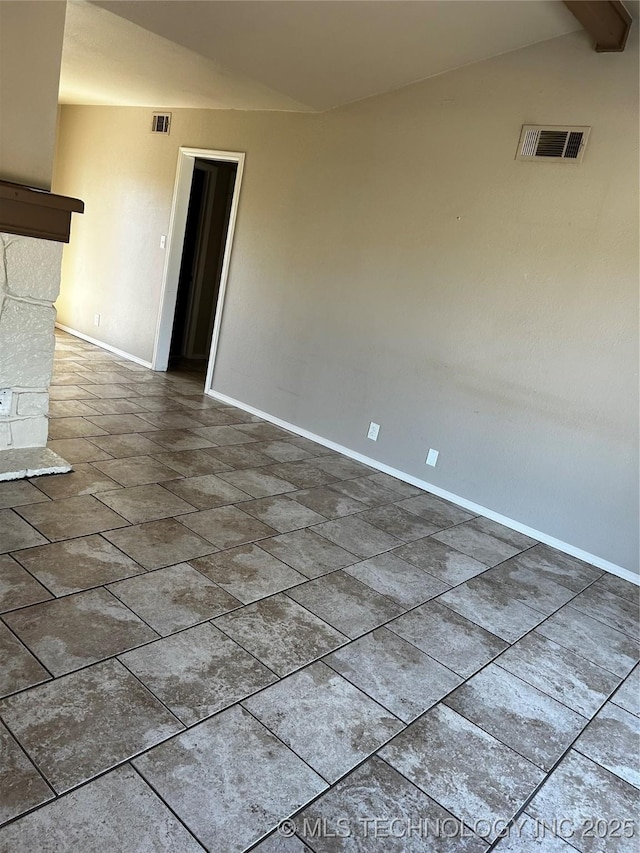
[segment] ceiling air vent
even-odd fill
[[[522,129],[516,159],[524,161],[539,161],[573,163],[581,162],[590,130],[588,127],[537,126],[526,125]]]
[[[154,113],[152,120],[152,133],[164,134],[168,135],[170,131],[171,113]]]

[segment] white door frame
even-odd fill
[[[191,187],[196,158],[208,160],[237,163],[237,169],[224,253],[205,387],[205,393],[211,389],[215,361],[219,339],[223,308],[237,214],[245,157],[245,153],[180,147],[167,240],[166,255],[152,364],[153,370],[167,371],[176,304]]]

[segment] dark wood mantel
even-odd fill
[[[84,213],[84,202],[78,199],[54,194],[49,192],[14,183],[0,181],[0,231],[20,235],[68,243],[71,223],[71,213]]]

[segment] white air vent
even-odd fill
[[[170,131],[171,113],[154,113],[152,120],[152,133],[166,134],[168,135]]]
[[[526,161],[539,161],[573,163],[581,162],[590,130],[588,127],[537,126],[526,125],[522,129],[516,159]]]

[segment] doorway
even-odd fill
[[[182,368],[202,374],[206,366],[205,394],[211,389],[238,207],[245,153],[202,149],[180,148],[167,245],[167,249],[152,366],[156,370]]]
[[[221,277],[223,259],[238,164],[196,158],[193,172],[186,224],[169,356],[168,370],[185,370],[195,374],[205,374],[210,351]]]

